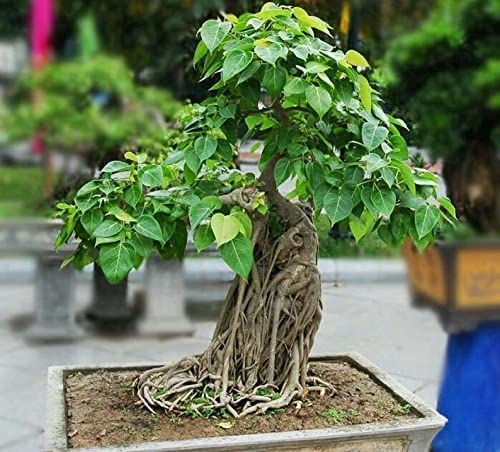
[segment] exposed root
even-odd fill
[[[247,282],[237,276],[228,293],[210,345],[203,354],[143,373],[135,383],[138,396],[145,407],[152,411],[159,408],[171,412],[203,416],[227,413],[235,418],[288,406],[292,401],[304,399],[309,391],[333,391],[332,386],[316,377],[308,375],[308,358],[321,317],[320,276],[316,265],[318,241],[313,222],[301,207],[282,198],[276,190],[271,169],[266,168],[263,177],[266,193],[281,221],[282,231],[272,231],[266,218],[249,211],[253,221],[254,266]],[[238,192],[223,199],[228,204],[237,204],[246,210],[254,194],[255,190]]]

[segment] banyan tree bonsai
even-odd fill
[[[332,224],[340,223],[350,229],[358,240],[374,229],[388,242],[402,242],[408,233],[420,248],[431,242],[437,227],[452,216],[450,202],[435,195],[435,176],[425,171],[413,170],[405,163],[409,153],[398,129],[405,124],[383,112],[378,95],[361,72],[369,65],[360,53],[336,49],[326,23],[297,7],[280,7],[268,2],[258,13],[205,21],[199,32],[201,39],[194,55],[194,64],[201,67],[204,79],[213,79],[215,96],[190,109],[183,119],[183,131],[162,163],[150,164],[147,155],[128,153],[125,161],[112,161],[102,169],[101,176],[80,188],[73,205],[59,205],[64,224],[56,245],[66,242],[74,234],[81,242],[69,260],[80,266],[97,261],[110,282],[118,282],[155,251],[165,258],[183,255],[190,229],[195,247],[201,251],[214,242],[223,260],[237,273],[224,302],[210,345],[202,354],[143,373],[134,384],[139,398],[146,408],[207,415],[225,412],[235,417],[285,406],[308,391],[327,391],[331,385],[308,373],[308,358],[321,318],[321,283],[317,265],[318,239],[313,219],[324,209]],[[234,164],[239,142],[257,136],[263,149],[259,159],[260,176],[241,172]],[[280,193],[279,186],[290,178],[296,188],[285,196]]]

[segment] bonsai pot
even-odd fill
[[[419,306],[428,306],[435,309],[445,330],[451,333],[473,330],[483,321],[500,320],[500,240],[490,240],[459,242],[439,242],[422,252],[417,251],[411,240],[407,240],[403,248],[408,270],[408,277],[414,305]]]
[[[427,450],[436,433],[444,426],[446,419],[390,377],[387,373],[357,354],[350,353],[343,355],[312,358],[312,362],[345,362],[360,371],[402,403],[411,405],[415,418],[381,423],[374,423],[308,430],[300,430],[284,432],[197,438],[178,441],[158,441],[122,446],[118,445],[114,446],[70,449],[68,445],[68,419],[65,396],[66,392],[66,377],[75,374],[89,374],[103,369],[113,371],[141,371],[156,366],[152,364],[132,365],[76,366],[50,367],[48,374],[48,417],[46,433],[46,451],[120,451],[124,452],[169,451],[242,451],[251,450],[268,451],[287,450],[314,451],[368,451],[381,450],[419,452]]]

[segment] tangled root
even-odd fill
[[[236,276],[227,295],[210,346],[203,354],[145,372],[134,382],[140,402],[151,411],[158,407],[168,412],[195,414],[199,416],[227,413],[236,418],[259,412],[285,407],[295,400],[305,398],[309,391],[318,391],[322,394],[333,389],[329,384],[316,377],[308,376],[308,357],[321,319],[320,276],[317,267],[318,241],[315,226],[309,217],[300,207],[281,198],[275,193],[275,205],[281,209],[280,217],[294,220],[283,221],[284,230],[280,234],[272,233],[265,217],[253,217],[254,262],[248,281]],[[245,197],[231,196],[228,201],[245,207]]]

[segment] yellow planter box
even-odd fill
[[[406,240],[403,250],[407,263],[409,283],[414,303],[418,306],[431,306],[437,310],[444,327],[447,331],[454,332],[473,329],[480,322],[492,320],[500,320],[500,241],[496,240],[469,242],[440,242],[422,252],[418,251],[410,240]]]

